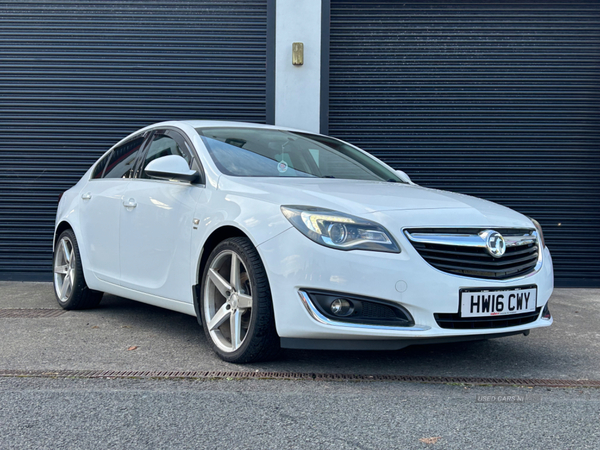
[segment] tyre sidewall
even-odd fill
[[[257,278],[257,274],[254,266],[250,261],[250,256],[242,246],[238,243],[240,239],[246,239],[250,243],[249,239],[245,238],[232,238],[224,241],[217,245],[210,255],[205,266],[202,279],[202,285],[200,303],[202,318],[202,324],[206,337],[214,351],[223,359],[230,362],[238,362],[249,359],[253,355],[246,355],[256,338],[263,338],[257,334],[257,315],[262,314],[268,314],[273,317],[270,289],[267,283],[267,289],[260,290],[256,282]],[[209,269],[214,259],[222,252],[227,250],[234,251],[241,260],[247,271],[252,292],[252,306],[249,327],[245,338],[241,346],[236,350],[232,352],[226,352],[222,350],[214,343],[207,325],[208,321],[205,315],[205,293]],[[260,269],[264,272],[266,270],[259,259]],[[261,302],[261,298],[268,301]]]
[[[76,258],[74,274],[72,281],[71,293],[69,297],[66,301],[62,301],[58,295],[53,272],[53,288],[55,296],[58,302],[63,308],[68,309],[72,306],[73,301],[76,294],[76,287],[80,277],[77,268],[79,264],[79,254],[77,242],[74,233],[70,230],[64,230],[56,241],[54,250],[53,269],[59,254],[59,247],[60,243],[64,238],[68,238],[73,248],[74,257]]]
[[[88,288],[85,279],[77,240],[74,232],[70,229],[62,232],[56,241],[54,248],[53,263],[53,269],[56,262],[58,247],[62,239],[66,237],[70,240],[73,247],[73,251],[75,260],[74,271],[71,293],[69,297],[66,301],[61,301],[56,291],[55,281],[53,272],[53,290],[58,303],[61,307],[67,310],[82,309],[87,309],[96,307],[100,301],[102,296],[102,292],[93,291]]]

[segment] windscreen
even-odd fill
[[[221,172],[227,175],[246,177],[310,177],[402,182],[400,178],[392,171],[351,146],[333,138],[317,135],[279,130],[251,128],[201,128],[195,129],[203,140],[211,157]]]

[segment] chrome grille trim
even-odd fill
[[[415,249],[425,261],[438,270],[455,275],[484,279],[505,280],[523,276],[533,272],[539,268],[541,261],[541,252],[539,248],[537,231],[533,229],[514,228],[493,228],[502,235],[506,244],[506,253],[501,257],[493,257],[488,254],[485,241],[482,234],[488,227],[463,229],[453,228],[444,229],[432,228],[405,229],[404,233]]]
[[[486,248],[486,244],[479,234],[442,234],[420,233],[411,233],[409,229],[404,231],[407,236],[412,242],[446,245],[478,247]],[[507,246],[508,247],[532,244],[535,244],[537,240],[537,232],[534,230],[529,230],[529,233],[521,235],[506,235],[501,231],[499,231],[503,236]],[[486,229],[482,228],[482,231]]]

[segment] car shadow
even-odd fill
[[[107,294],[98,309],[87,313],[98,314],[124,324],[134,324],[138,332],[152,333],[172,343],[193,341],[196,355],[180,355],[183,360],[188,360],[192,357],[199,362],[189,370],[252,370],[284,372],[395,375],[494,377],[517,377],[562,378],[569,374],[557,372],[556,364],[570,364],[555,346],[548,348],[543,335],[545,330],[536,330],[527,337],[520,335],[496,339],[444,344],[413,345],[397,351],[354,351],[284,350],[278,360],[242,365],[231,364],[222,361],[213,353],[200,325],[194,317]],[[182,352],[190,351],[189,347],[178,350]],[[179,355],[173,354],[173,361],[177,361]]]

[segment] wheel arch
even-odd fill
[[[81,258],[81,262],[83,270],[84,280],[89,287],[88,281],[94,276],[90,273],[88,273],[88,264],[87,255],[84,248],[80,245],[82,241],[79,234],[76,230],[76,227],[70,222],[66,219],[62,219],[58,224],[55,229],[53,241],[53,254],[55,249],[58,239],[65,230],[70,230],[75,236],[76,241],[77,239],[79,250],[79,257]]]
[[[53,250],[56,245],[57,241],[59,237],[65,230],[69,229],[75,233],[73,226],[67,221],[66,220],[62,220],[56,227],[54,235],[53,244]],[[77,234],[76,237],[77,239]]]
[[[234,237],[245,237],[251,240],[247,234],[239,228],[229,225],[223,225],[213,231],[205,241],[200,254],[197,266],[196,275],[195,279],[196,283],[193,287],[193,302],[198,322],[201,323],[200,301],[202,277],[207,261],[212,251],[218,244],[226,239]]]

